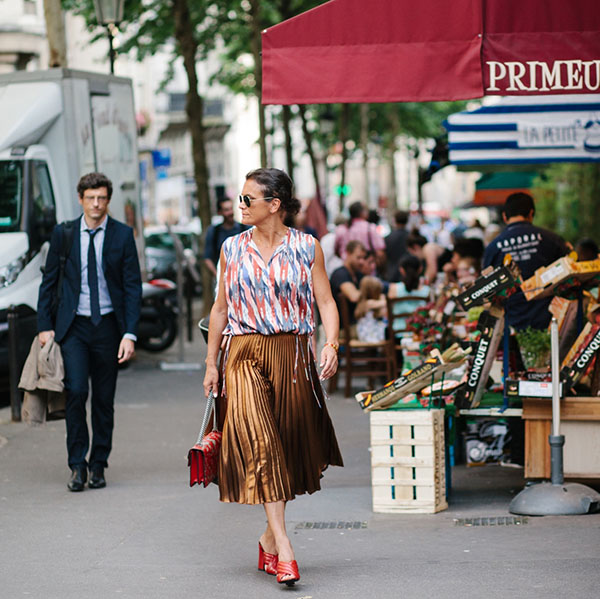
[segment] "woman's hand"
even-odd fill
[[[322,368],[320,378],[323,380],[330,378],[336,373],[338,364],[338,357],[336,349],[330,344],[326,344],[322,350],[319,367]]]
[[[216,365],[207,365],[206,368],[203,384],[205,396],[209,397],[208,396],[211,390],[216,398],[218,394],[218,390],[219,376],[218,369]]]

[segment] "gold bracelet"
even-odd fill
[[[339,344],[331,342],[326,342],[324,345],[324,347],[329,346],[333,348],[336,353],[339,351]]]

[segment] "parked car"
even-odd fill
[[[173,239],[166,226],[151,226],[144,229],[146,267],[149,279],[164,278],[176,281],[177,277],[177,257],[174,245]],[[170,230],[181,240],[185,252],[193,259],[199,260],[199,227],[184,225],[173,225]],[[194,294],[199,295],[201,291],[198,284],[194,284]],[[184,272],[186,285],[191,278],[188,272]]]

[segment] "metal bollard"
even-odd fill
[[[20,373],[19,369],[18,342],[18,314],[14,306],[15,305],[11,305],[8,310],[7,314],[8,332],[8,357],[9,375],[11,418],[13,422],[21,422],[21,394],[18,388],[18,384]]]

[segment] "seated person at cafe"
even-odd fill
[[[345,246],[345,256],[344,265],[335,270],[330,277],[330,282],[333,296],[338,307],[338,311],[341,315],[340,304],[340,295],[344,295],[348,303],[351,323],[355,322],[354,312],[357,303],[360,297],[359,285],[363,275],[364,264],[366,256],[366,250],[363,244],[356,240],[352,240]]]
[[[367,342],[379,342],[384,340],[387,326],[387,308],[382,281],[376,277],[370,276],[364,276],[361,280],[359,289],[360,295],[355,311],[357,337],[360,341]]]
[[[455,274],[458,285],[462,287],[473,284],[480,274],[481,270],[480,266],[481,262],[474,258],[468,256],[459,258],[458,262],[457,262]]]
[[[388,297],[393,298],[410,296],[416,299],[393,305],[394,314],[402,314],[414,312],[420,306],[427,302],[431,291],[430,287],[422,281],[422,277],[423,267],[421,261],[415,256],[407,254],[400,260],[399,264],[400,282],[390,284],[388,292]],[[406,325],[405,318],[394,318],[394,329],[405,329]],[[390,318],[394,315],[389,315]]]
[[[457,273],[459,262],[466,261],[476,270],[478,275],[481,270],[481,263],[484,252],[484,245],[481,239],[475,238],[461,238],[455,241],[450,260],[443,265],[442,269],[445,275],[445,280],[446,284],[451,283],[456,283],[458,278]]]

